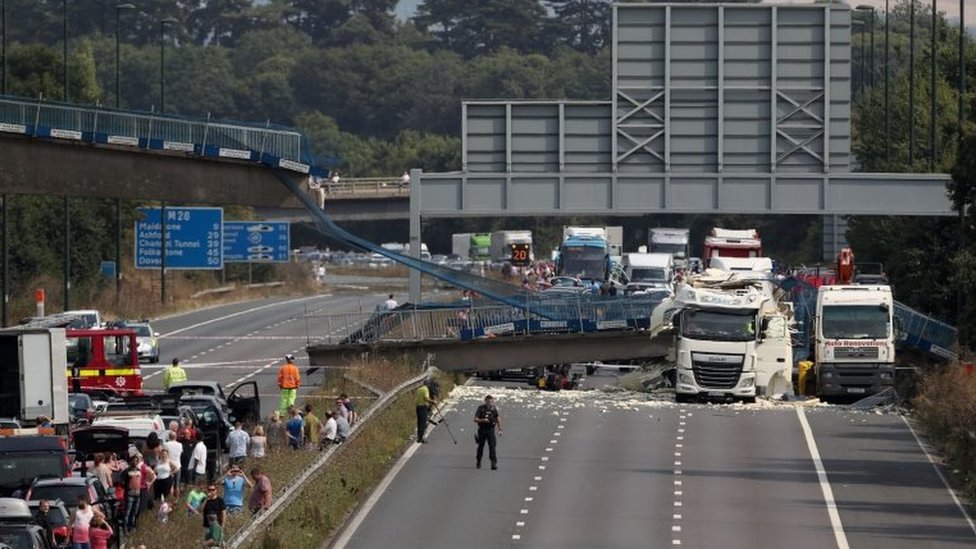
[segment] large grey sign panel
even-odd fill
[[[813,173],[848,169],[850,144],[850,12],[846,6],[705,5],[619,4],[614,6],[613,65],[616,169],[622,172],[791,172]]]
[[[471,173],[425,174],[417,171],[411,201],[419,201],[419,213],[426,217],[482,216],[596,215],[639,215],[651,213],[725,213],[914,215],[945,216],[954,214],[946,193],[947,176],[939,174],[878,174],[856,173],[812,174],[690,174],[582,174],[521,173],[505,174]]]
[[[462,105],[462,172],[455,174],[424,174],[413,184],[412,210],[424,216],[600,214],[604,215],[681,212],[951,215],[945,175],[850,174],[850,10],[844,5],[675,4],[615,4],[613,11],[612,95],[609,101],[468,101]]]

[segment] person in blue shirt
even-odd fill
[[[289,444],[295,450],[300,449],[303,445],[303,438],[304,422],[297,408],[293,407],[290,409],[291,415],[291,419],[287,422],[285,427]]]
[[[238,465],[233,465],[224,476],[222,479],[224,490],[223,498],[229,513],[235,513],[243,510],[244,494],[244,487],[246,483],[249,487],[254,487],[252,483],[243,473]]]

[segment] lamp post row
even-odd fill
[[[0,292],[0,324],[7,327],[9,319],[8,311],[9,299],[9,248],[8,211],[9,197],[3,192],[0,214],[0,226],[2,233],[0,244],[2,259],[2,292]],[[64,209],[64,228],[63,305],[65,310],[70,309],[71,231],[71,206],[69,197],[65,197],[63,205]],[[0,0],[0,94],[4,95],[8,93],[7,47],[7,0]],[[120,35],[120,20],[122,11],[137,9],[133,3],[119,3],[115,7],[115,108],[121,108]],[[65,102],[70,101],[68,43],[68,0],[62,0],[62,85],[62,97]],[[116,277],[115,299],[117,304],[121,297],[122,270],[121,266],[122,232],[122,198],[116,198],[116,244],[115,249]],[[177,23],[174,18],[166,18],[160,22],[160,45],[161,51],[160,74],[160,112],[164,111],[165,91],[164,63],[165,59],[165,29],[167,25]],[[165,303],[165,256],[162,268],[161,297]]]
[[[930,142],[928,166],[931,171],[935,170],[937,164],[938,148],[936,124],[938,117],[937,90],[937,53],[939,25],[938,8],[938,0],[932,0],[930,59]],[[910,44],[909,49],[909,133],[908,156],[910,170],[914,166],[915,148],[915,0],[911,0],[909,11]],[[965,122],[965,105],[966,83],[965,60],[965,0],[959,0],[960,22],[958,45],[958,60],[959,80],[957,93],[958,102],[957,139],[961,143]],[[890,133],[890,21],[889,0],[885,0],[884,98],[884,134],[885,162],[891,161]],[[870,74],[867,80],[870,87],[874,85],[875,66],[874,62],[875,48],[874,38],[875,16],[875,7],[867,5],[859,5],[854,10],[868,13],[870,18]],[[858,91],[863,90],[865,60],[864,49],[864,23],[854,21],[854,26],[861,26],[861,74]]]

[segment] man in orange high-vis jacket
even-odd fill
[[[285,357],[286,362],[280,369],[278,375],[278,385],[280,389],[280,401],[279,408],[283,414],[287,413],[290,407],[294,405],[297,395],[297,391],[301,384],[301,377],[298,369],[294,362],[294,356],[288,353]]]

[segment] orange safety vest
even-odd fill
[[[301,381],[300,374],[298,369],[293,363],[287,363],[280,368],[278,375],[278,384],[281,389],[296,389],[300,387]]]

